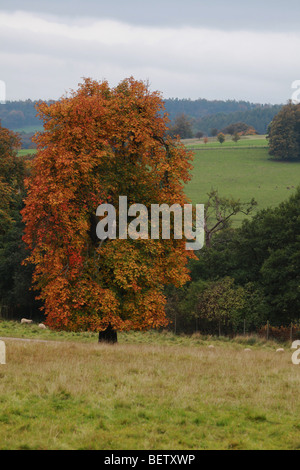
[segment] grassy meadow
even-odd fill
[[[194,151],[192,179],[187,185],[185,190],[187,195],[193,203],[205,203],[207,199],[207,194],[212,188],[218,189],[221,196],[232,197],[246,203],[254,197],[258,203],[257,210],[269,207],[275,207],[292,194],[300,183],[300,162],[281,162],[272,160],[268,153],[268,149],[265,145],[263,135],[259,139],[252,138],[240,140],[235,148],[227,147],[223,144],[212,142],[201,144],[196,148],[194,144],[187,141],[186,145]],[[252,148],[246,142],[263,141],[263,145]],[[241,214],[235,217],[235,225],[240,224],[243,218]],[[228,142],[230,146],[235,143]]]
[[[36,149],[22,149],[18,151],[18,156],[34,155],[36,153]]]
[[[33,342],[6,339],[7,365],[0,365],[0,449],[144,449],[148,450],[245,449],[300,449],[300,438],[298,416],[300,412],[300,397],[297,391],[300,384],[300,368],[292,364],[289,347],[284,353],[276,353],[277,344],[254,338],[242,337],[229,340],[203,337],[196,335],[191,337],[177,336],[167,332],[125,333],[119,335],[119,343],[115,345],[96,344],[96,335],[62,333],[40,330],[34,325],[18,325],[12,322],[0,322],[0,336],[14,334],[20,336],[53,339],[47,342]],[[251,351],[244,351],[244,347],[250,347]],[[211,344],[215,345],[213,349],[207,347]]]

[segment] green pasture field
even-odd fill
[[[206,203],[207,199],[207,193],[212,189],[218,189],[220,195],[239,199],[243,202],[248,202],[254,197],[258,203],[257,210],[276,206],[292,194],[300,183],[300,162],[285,162],[275,161],[270,158],[267,148],[253,148],[241,147],[233,150],[220,145],[220,149],[194,150],[193,168],[191,181],[187,184],[185,190],[187,195],[194,204]],[[235,225],[241,222],[244,216],[236,216]]]
[[[18,151],[18,156],[33,155],[36,153],[36,149],[22,149]]]

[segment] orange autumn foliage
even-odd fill
[[[50,105],[41,102],[37,109],[44,123],[44,131],[36,136],[38,151],[33,163],[31,177],[26,181],[28,193],[22,213],[26,226],[24,240],[31,251],[27,261],[35,265],[34,282],[44,303],[47,324],[53,328],[71,330],[104,330],[109,323],[117,330],[142,329],[165,326],[167,322],[164,309],[165,299],[162,288],[169,283],[180,287],[189,279],[186,260],[194,255],[185,249],[185,240],[125,240],[115,239],[102,243],[95,236],[96,209],[100,203],[111,203],[118,209],[119,195],[127,195],[128,205],[140,203],[148,207],[152,204],[187,203],[182,186],[190,179],[191,155],[180,142],[166,136],[168,121],[160,94],[151,92],[144,83],[131,78],[123,81],[114,88],[110,88],[107,82],[97,82],[86,78],[78,90]]]

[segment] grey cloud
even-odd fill
[[[189,27],[167,27],[134,25],[113,21],[109,22],[97,19],[93,20],[62,22],[60,18],[48,18],[21,13],[10,15],[0,13],[0,44],[5,46],[0,49],[0,79],[6,81],[8,99],[43,98],[57,98],[70,88],[76,88],[82,77],[90,76],[96,79],[107,79],[112,86],[124,78],[132,75],[136,78],[150,81],[152,89],[160,90],[165,97],[181,97],[217,99],[244,99],[257,102],[285,102],[291,95],[291,82],[299,78],[296,59],[300,45],[300,34],[292,33],[285,33],[230,31]]]
[[[1,0],[0,5],[2,9],[9,11],[22,10],[69,18],[82,18],[86,17],[97,18],[111,18],[133,24],[156,25],[189,25],[230,30],[289,31],[298,31],[300,24],[300,5],[298,0],[277,1],[273,0],[253,0],[249,1],[231,0],[226,1],[222,0],[152,0],[148,2],[141,0],[112,0],[108,1],[98,0],[54,0],[50,1],[32,0],[10,0],[5,2]]]

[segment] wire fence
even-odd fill
[[[0,319],[6,320],[10,319],[11,313],[9,306],[0,304]]]
[[[289,326],[272,326],[268,321],[267,324],[260,328],[257,333],[261,337],[266,338],[267,340],[271,339],[275,339],[281,341],[292,341],[300,339],[300,325],[291,323]]]
[[[202,318],[187,318],[182,315],[177,315],[176,310],[169,313],[168,317],[170,321],[167,329],[175,334],[191,334],[198,333],[204,335],[208,335],[230,337],[256,335],[267,340],[272,339],[282,342],[300,340],[300,322],[286,323],[283,325],[275,321],[257,324],[252,319],[243,319],[235,324],[229,323],[229,322],[225,324],[217,321],[208,321]]]

